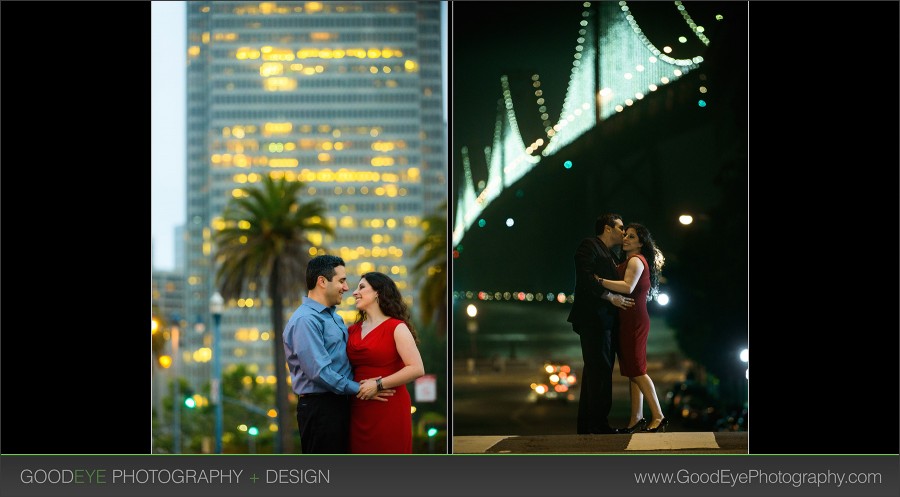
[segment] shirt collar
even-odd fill
[[[614,264],[619,264],[619,259],[616,255],[612,248],[607,246],[598,236],[597,238],[598,244],[603,252],[612,260]]]
[[[328,307],[313,299],[307,296],[303,298],[304,304],[310,307],[318,313],[329,310],[332,314],[337,306],[332,306]]]

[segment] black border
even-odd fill
[[[898,453],[898,347],[897,290],[898,162],[898,2],[753,2],[750,8],[750,163],[750,333],[755,367],[750,389],[754,415],[749,444],[751,453],[890,454]]]
[[[0,447],[4,453],[149,453],[150,441],[146,423],[149,413],[150,387],[144,355],[132,351],[146,351],[147,278],[149,247],[145,231],[149,216],[148,178],[150,151],[149,81],[150,2],[2,2],[2,43],[3,157],[2,180],[4,289],[2,339],[2,437]]]

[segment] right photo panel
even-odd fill
[[[456,454],[587,453],[748,454],[749,342],[748,317],[748,5],[743,2],[503,2],[451,2],[452,178],[450,231],[452,256],[452,452]]]

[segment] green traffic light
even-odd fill
[[[254,436],[258,435],[259,431],[257,427],[250,427],[248,430],[249,435]]]
[[[433,437],[438,433],[438,429],[435,427],[430,427],[429,429],[428,427],[427,433],[428,437]]]
[[[185,398],[184,403],[185,406],[191,409],[195,408],[196,404],[195,400],[191,397],[187,397],[189,398]]]

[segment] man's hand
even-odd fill
[[[632,298],[619,294],[610,293],[609,300],[612,304],[618,308],[626,310],[634,306],[634,301]]]

